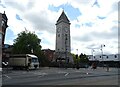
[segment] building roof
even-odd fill
[[[67,23],[71,23],[70,22],[66,15],[64,11],[63,11],[59,18],[58,17],[57,23],[63,21]]]
[[[55,52],[55,50],[47,49],[42,49],[42,51],[51,51]]]

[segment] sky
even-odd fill
[[[56,22],[61,14],[63,10],[67,16],[70,21],[71,25],[70,24],[71,44],[71,52],[76,54],[78,53],[79,54],[83,53],[88,55],[92,55],[92,51],[94,55],[101,54],[101,49],[100,51],[101,46],[105,45],[105,47],[103,47],[103,53],[106,54],[117,54],[118,52],[118,48],[120,48],[118,45],[118,4],[119,0],[0,0],[0,13],[4,13],[4,10],[8,18],[8,26],[9,26],[6,31],[5,44],[10,44],[11,46],[14,42],[14,40],[17,36],[17,34],[26,29],[30,31],[35,33],[41,39],[41,43],[42,49],[48,49],[55,50],[56,30],[56,25],[55,27]],[[94,51],[91,50],[95,49],[94,50]]]

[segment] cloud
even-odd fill
[[[97,16],[100,20],[101,18],[101,20],[107,18],[105,17]]]
[[[117,5],[118,0],[102,1],[104,0],[54,0],[50,1],[46,0],[36,0],[32,1],[26,0],[3,0],[4,4],[3,5],[7,8],[4,8],[8,17],[8,23],[9,27],[11,27],[9,30],[13,31],[13,36],[11,37],[15,38],[18,33],[26,29],[33,31],[38,35],[41,40],[42,38],[41,44],[43,49],[46,48],[55,49],[55,35],[56,31],[55,24],[60,15],[62,11],[63,6],[65,11],[65,12],[69,19],[70,19],[71,25],[71,44],[72,52],[76,54],[76,49],[79,49],[79,53],[84,53],[91,54],[91,50],[88,48],[93,47],[93,48],[98,47],[102,44],[106,44],[109,45],[104,48],[107,53],[112,49],[114,49],[115,50],[111,52],[117,52],[117,42],[116,43],[113,41],[117,41],[118,36],[117,37],[118,26]],[[6,43],[12,42],[11,39],[8,34],[7,38]],[[4,11],[2,6],[2,8],[0,8],[1,13],[2,12]],[[11,31],[7,31],[7,33],[9,32]],[[93,7],[91,6],[94,5]],[[19,20],[21,19],[22,21]]]
[[[3,4],[0,4],[1,7],[6,8]]]
[[[14,0],[4,0],[5,5],[7,6],[18,10],[24,12],[32,9],[33,6],[34,8],[34,4],[35,4],[33,0],[29,1],[30,0],[21,1],[23,0],[20,1],[16,0],[12,1]]]

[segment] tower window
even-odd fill
[[[100,57],[101,59],[101,56]]]
[[[58,34],[58,37],[60,37],[60,34]]]
[[[115,57],[116,58],[117,58],[116,54]]]

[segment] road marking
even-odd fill
[[[12,78],[6,75],[3,75],[6,77],[10,79]]]
[[[70,73],[66,73],[65,76],[66,76]]]
[[[76,70],[75,72],[82,72],[77,70]]]
[[[90,73],[85,73],[88,75]]]
[[[2,75],[0,75],[0,78],[2,78]]]
[[[43,75],[42,76],[47,75],[47,73],[33,73],[36,75],[41,75],[39,76]]]
[[[62,71],[58,71],[58,73],[67,73],[63,71]]]

